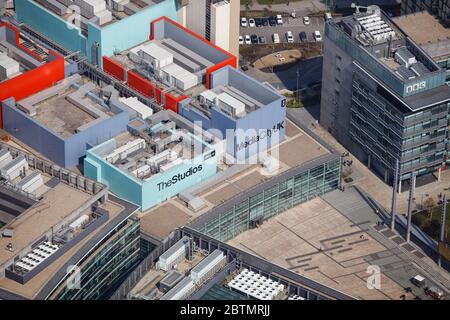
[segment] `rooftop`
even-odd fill
[[[64,139],[80,132],[116,115],[116,113],[122,112],[124,107],[119,101],[112,101],[120,108],[112,108],[106,101],[102,94],[105,88],[102,89],[88,79],[77,74],[75,74],[59,82],[55,85],[34,95],[24,99],[17,103],[18,108],[27,114],[40,124],[56,133]]]
[[[420,295],[423,299],[427,299],[422,290],[413,287],[413,293],[405,293],[404,287],[411,286],[409,279],[418,274],[424,274],[403,253],[399,245],[387,239],[381,242],[374,227],[379,219],[364,199],[354,190],[348,189],[344,192],[338,190],[299,205],[266,221],[259,227],[242,233],[227,243],[306,277],[359,299],[398,299],[403,294],[409,299],[413,299],[415,295]],[[381,289],[371,291],[366,284],[368,266],[377,264],[381,270]]]
[[[195,186],[192,191],[186,191],[202,201],[205,205],[202,209],[195,211],[191,210],[185,201],[179,198],[174,197],[168,200],[164,205],[147,210],[140,215],[143,222],[141,226],[142,231],[159,239],[164,239],[173,230],[172,227],[186,225],[215,207],[237,196],[245,190],[252,188],[274,176],[272,174],[268,174],[262,166],[257,164],[241,165],[236,165],[232,166],[222,165],[219,172],[209,181],[202,186]],[[286,139],[278,147],[273,147],[268,151],[271,155],[280,158],[278,174],[294,167],[300,166],[331,153],[329,150],[289,120],[286,120]],[[173,223],[166,227],[160,224],[160,217],[164,212],[169,214]],[[233,174],[227,174],[228,170],[232,170]],[[302,153],[298,152],[301,147]]]
[[[415,43],[411,41],[403,31],[378,8],[368,12],[357,13],[340,19],[336,19],[336,25],[351,38],[364,50],[373,58],[379,62],[393,74],[397,80],[404,84],[419,80],[429,76],[440,70],[430,57],[422,53]]]
[[[105,0],[76,0],[72,2],[81,7],[80,20],[79,22],[82,28],[86,30],[89,22],[92,22],[99,26],[106,26],[135,14],[144,9],[160,2],[164,0],[115,0],[111,1],[111,6],[108,6],[108,2]],[[68,2],[62,1],[40,0],[33,0],[35,1],[62,18],[66,20],[73,19],[72,14],[68,14]]]
[[[427,11],[424,11],[416,13],[395,17],[393,20],[398,26],[405,33],[413,40],[421,46],[432,58],[437,59],[450,55],[450,28],[447,28],[441,24],[437,18],[432,15]]]
[[[192,160],[203,153],[213,150],[209,144],[215,142],[216,138],[205,132],[202,137],[198,137],[194,136],[193,125],[180,116],[169,110],[163,110],[144,120],[140,120],[136,119],[129,123],[127,131],[104,143],[90,150],[91,151],[125,172],[142,181],[146,181],[159,174],[171,169],[176,166]]]
[[[281,98],[282,97],[266,85],[258,82],[248,76],[244,73],[228,66],[215,72],[213,79],[216,77],[216,72],[222,74],[216,78],[221,80],[218,85],[213,81],[213,88],[201,92],[195,99],[191,99],[190,105],[210,117],[210,109],[214,107],[218,109],[222,112],[235,119],[242,118],[251,113]],[[226,82],[219,78],[226,78]]]
[[[206,88],[202,80],[206,73],[207,69],[214,65],[214,63],[187,47],[177,42],[170,38],[163,38],[156,40],[152,40],[139,45],[114,56],[113,59],[120,63],[127,69],[131,70],[139,75],[155,84],[169,93],[177,97],[187,94],[194,94],[198,92],[202,92]]]

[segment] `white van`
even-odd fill
[[[279,33],[274,33],[272,37],[273,39],[273,43],[278,44],[280,43],[280,38],[278,34]]]

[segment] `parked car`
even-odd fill
[[[308,16],[304,16],[306,17],[303,17],[303,21],[304,25],[309,25],[310,23],[310,18]]]
[[[243,27],[247,27],[248,23],[247,24],[247,19],[244,17],[242,17],[241,20],[241,26]]]
[[[278,25],[282,25],[283,23],[283,19],[281,15],[277,15],[276,18],[277,23]]]
[[[316,30],[314,33],[314,37],[315,41],[319,42],[323,40],[322,39],[320,31]]]
[[[262,21],[262,25],[264,26],[268,26],[269,24],[269,19],[267,18],[263,18],[261,19]]]
[[[426,284],[425,278],[419,275],[417,275],[409,280],[418,287],[421,288],[427,285]]]
[[[259,43],[261,44],[265,44],[266,43],[266,39],[265,36],[260,36],[259,39]]]
[[[250,43],[251,45],[251,39],[249,35],[246,35],[245,38],[245,44],[249,45]]]
[[[272,37],[274,43],[276,44],[280,43],[280,38],[278,34],[279,33],[274,33]]]
[[[287,31],[286,34],[286,38],[288,43],[294,43],[294,39],[293,35],[291,31]]]
[[[436,300],[443,300],[444,296],[444,292],[440,289],[434,286],[429,287],[425,288],[424,292],[431,297]]]
[[[326,21],[333,19],[332,18],[332,16],[330,12],[326,12],[324,15],[325,22]]]
[[[270,26],[275,26],[277,25],[277,21],[276,16],[273,16],[269,17],[269,22]]]
[[[244,44],[244,40],[243,36],[239,36],[239,43],[240,45]]]
[[[248,70],[249,69],[246,65],[242,65],[241,68],[244,72]]]
[[[302,31],[301,33],[300,31],[299,38],[301,42],[307,42],[308,38],[307,40],[307,36],[306,32]]]
[[[255,19],[251,18],[248,20],[248,23],[249,27],[255,27]]]
[[[260,18],[255,18],[254,21],[255,19],[255,23],[256,27],[261,27],[262,25],[262,19]]]
[[[251,40],[251,43],[254,44],[258,44],[258,36],[254,34],[250,36]]]

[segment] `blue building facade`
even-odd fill
[[[79,51],[82,55],[87,56],[90,62],[101,66],[103,56],[112,56],[114,53],[123,51],[139,44],[149,39],[150,35],[150,23],[154,20],[162,16],[166,16],[177,21],[177,0],[164,0],[144,8],[138,12],[121,20],[115,22],[101,27],[91,22],[88,23],[86,35],[79,27],[70,24],[59,16],[48,10],[33,0],[15,0],[15,6],[17,20],[44,34],[54,41],[66,48],[74,52]]]
[[[117,146],[116,139],[111,139],[87,151],[86,157],[84,160],[84,175],[108,186],[109,190],[118,196],[139,206],[142,211],[146,210],[194,185],[203,181],[216,174],[217,166],[217,154],[213,148],[208,148],[208,151],[178,165],[166,171],[162,172],[146,180],[141,180],[127,172],[123,171],[111,163],[105,160],[103,156],[113,151]]]
[[[191,98],[181,101],[179,108],[179,113],[189,120],[200,125],[205,130],[207,130],[223,139],[226,139],[226,152],[237,160],[242,161],[277,144],[285,139],[286,99],[271,88],[257,81],[238,70],[228,66],[211,73],[211,88],[230,87],[237,88],[248,96],[258,100],[263,106],[251,112],[247,113],[244,117],[236,118],[224,113],[218,106],[213,106],[209,111],[209,115],[192,106],[191,102]]]

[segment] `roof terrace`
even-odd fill
[[[348,51],[357,45],[360,49],[348,53],[356,60],[395,90],[402,97],[412,95],[442,85],[445,77],[443,70],[411,39],[391,20],[378,8],[372,8],[366,12],[357,13],[328,24],[338,29],[328,28],[328,34],[342,47],[344,43],[351,42],[344,50]],[[339,31],[344,33],[348,38],[337,38],[335,31]]]
[[[73,135],[86,130],[124,111],[125,106],[115,99],[115,105],[109,103],[110,96],[105,98],[104,93],[109,90],[106,88],[100,89],[97,85],[92,82],[88,81],[79,75],[75,74],[63,80],[54,86],[38,93],[17,103],[17,107],[36,121],[45,127],[48,128],[63,138],[67,138]]]

